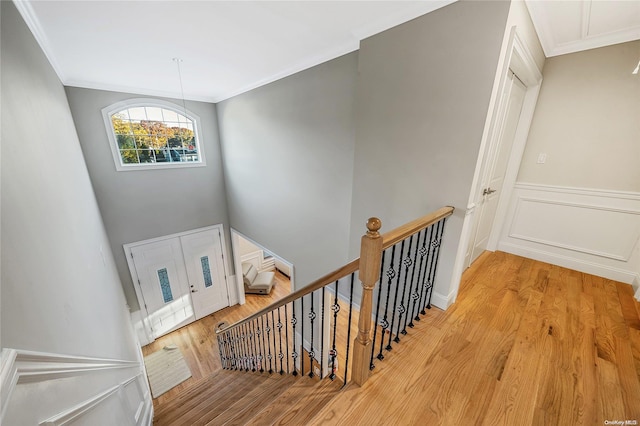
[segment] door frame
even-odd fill
[[[505,223],[508,204],[511,197],[526,144],[529,130],[533,117],[543,77],[528,47],[518,32],[517,27],[513,26],[510,31],[507,48],[502,65],[497,72],[498,86],[490,105],[470,192],[455,260],[451,285],[451,292],[447,297],[447,306],[453,303],[457,296],[463,271],[466,269],[469,257],[468,252],[476,218],[476,203],[478,195],[481,191],[482,177],[486,169],[488,152],[495,146],[500,129],[496,129],[496,123],[500,122],[499,112],[504,110],[502,95],[510,68],[527,87],[522,109],[506,171],[503,186],[503,192],[498,204],[492,228],[487,245],[487,250],[496,250],[499,236],[499,231]]]
[[[267,248],[233,228],[230,228],[231,242],[234,260],[234,267],[236,272],[235,277],[236,285],[235,287],[237,295],[238,304],[242,305],[246,303],[242,270],[242,262],[241,257],[238,253],[238,247],[237,238],[240,237],[250,242],[263,250],[267,251],[273,255],[273,256],[287,265],[290,270],[290,291],[293,292],[295,288],[294,279],[295,272],[293,264],[275,253],[270,249]]]
[[[222,248],[223,264],[225,279],[225,285],[229,295],[229,277],[227,261],[228,257],[223,223],[195,229],[140,241],[124,244],[123,247],[133,285],[139,305],[139,321],[137,317],[135,323],[139,322],[142,324],[142,328],[146,338],[139,344],[145,345],[155,341],[150,325],[144,302],[144,297],[141,290],[139,280],[132,253],[132,248],[148,244],[184,236],[210,230],[215,230],[219,231],[221,244]],[[193,306],[190,293],[189,295],[190,302]],[[143,337],[138,332],[138,338]]]

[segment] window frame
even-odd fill
[[[162,100],[150,98],[134,98],[112,104],[102,109],[102,113],[115,166],[117,171],[157,170],[175,168],[203,167],[207,165],[201,137],[202,134],[199,116],[191,111],[177,104]],[[200,161],[155,163],[123,163],[112,122],[112,115],[126,109],[137,107],[156,107],[170,110],[178,114],[185,116],[193,122],[193,128],[199,160]]]

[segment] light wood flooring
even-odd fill
[[[221,369],[219,354],[215,331],[216,326],[222,321],[233,322],[239,320],[284,297],[292,292],[289,278],[280,272],[276,270],[275,278],[277,282],[270,295],[259,295],[247,294],[245,305],[236,305],[223,309],[159,338],[142,348],[144,357],[169,345],[175,345],[180,348],[191,371],[192,377],[164,394],[153,400],[156,412],[165,403],[173,399],[186,389],[215,372]]]
[[[325,388],[332,382],[325,380],[314,386],[308,378],[296,379],[285,376],[230,371],[216,372],[207,380],[216,381],[227,380],[240,388],[252,389],[250,408],[246,399],[238,399],[249,390],[228,396],[225,410],[212,405],[220,396],[210,397],[216,389],[200,379],[200,391],[193,387],[185,393],[175,392],[176,401],[153,401],[165,424],[221,424],[410,425],[463,424],[498,425],[604,425],[605,420],[640,421],[640,307],[633,297],[631,286],[501,252],[486,252],[465,272],[457,302],[446,311],[433,308],[427,314],[376,367],[363,387],[350,384],[341,390]],[[220,318],[230,319],[226,313],[211,320],[210,326],[189,326],[201,329],[174,339],[185,345],[183,350],[195,376],[220,367],[213,328]],[[204,349],[200,339],[209,339],[207,355]],[[239,413],[228,407],[235,402]]]
[[[640,308],[633,295],[631,286],[547,264],[499,252],[486,252],[464,275],[457,302],[445,312],[434,308],[386,359],[380,362],[363,388],[351,384],[317,416],[311,424],[422,425],[441,424],[528,425],[603,425],[606,420],[632,420],[640,423]]]

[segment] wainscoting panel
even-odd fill
[[[502,231],[498,249],[512,253],[635,285],[640,269],[640,193],[610,191],[517,183],[511,199],[506,223]]]
[[[123,360],[82,357],[10,349],[4,348],[2,352],[2,417],[0,423],[56,426],[73,424],[146,426],[152,423],[153,409],[151,396],[141,362]]]

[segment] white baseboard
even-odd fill
[[[629,271],[619,269],[601,264],[594,263],[573,257],[566,256],[525,246],[521,246],[513,243],[500,242],[498,247],[501,251],[556,265],[613,280],[631,284],[635,278],[635,274]]]
[[[431,299],[431,304],[443,310],[445,310],[453,304],[455,300],[455,291],[446,296],[439,293],[434,290]]]
[[[636,290],[635,295],[636,300],[640,301],[640,274],[636,274],[636,276],[632,284],[633,289]]]

